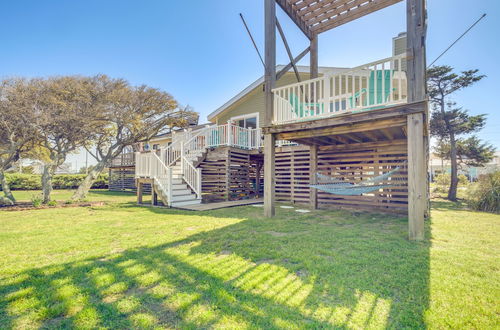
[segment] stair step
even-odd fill
[[[190,205],[201,204],[201,200],[197,199],[193,200],[180,202],[172,202],[172,207],[180,207]]]
[[[182,195],[176,195],[172,196],[172,202],[178,202],[189,201],[196,200],[196,195],[189,193],[190,194]]]
[[[187,189],[182,189],[178,190],[173,190],[172,192],[172,196],[187,196],[192,194],[191,190]]]

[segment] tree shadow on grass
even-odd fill
[[[260,209],[244,207],[235,209],[204,212],[200,220],[235,215],[246,220],[218,229],[193,235],[179,241],[154,247],[134,249],[103,257],[31,270],[0,280],[0,321],[4,327],[90,328],[102,326],[116,328],[167,326],[200,328],[215,327],[304,328],[425,327],[424,312],[428,307],[429,242],[418,243],[406,241],[406,219],[362,213],[319,211],[307,216],[280,210],[277,218],[263,220]],[[157,215],[186,215],[192,212],[160,209],[150,209]]]

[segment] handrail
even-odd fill
[[[406,53],[365,64],[333,74],[272,89],[274,97],[274,113],[273,124],[280,124],[311,119],[316,119],[356,110],[374,110],[388,105],[407,102],[405,57]]]
[[[154,183],[158,185],[162,191],[166,198],[168,206],[171,206],[172,200],[172,169],[166,165],[162,160],[156,153],[157,152],[150,152],[144,153],[136,152],[136,159],[137,160],[136,167],[136,178],[145,177],[153,179]]]
[[[202,188],[201,187],[201,168],[196,168],[185,156],[181,156],[182,171],[182,175],[185,181],[191,188],[195,193],[197,195],[197,199],[201,199]]]

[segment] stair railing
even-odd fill
[[[201,169],[194,166],[193,161],[200,152],[204,152],[208,146],[208,134],[211,127],[206,127],[196,132],[189,140],[183,142],[181,146],[181,172],[184,180],[191,188],[197,196],[197,199],[201,199],[201,194],[202,190],[201,185]]]
[[[159,186],[167,201],[167,206],[171,207],[172,199],[172,169],[165,164],[156,153],[152,152],[151,154],[150,171],[150,175],[154,182]]]

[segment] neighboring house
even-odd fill
[[[479,167],[470,166],[464,165],[460,165],[458,170],[458,174],[462,174],[466,176],[471,181],[476,181],[479,177],[481,175],[494,172],[500,170],[500,152],[496,152],[494,158],[489,162],[483,166]],[[443,173],[451,174],[451,168],[450,161],[440,158],[436,154],[431,154],[429,164],[429,170],[431,175],[432,181],[436,175]]]

